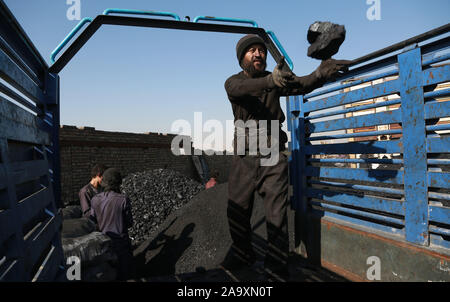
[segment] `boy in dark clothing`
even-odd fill
[[[102,186],[104,191],[94,196],[91,202],[91,217],[96,220],[100,231],[111,238],[113,242],[113,247],[118,257],[118,280],[126,280],[130,278],[133,271],[133,258],[131,250],[131,243],[128,234],[128,228],[132,226],[133,222],[131,208],[131,202],[126,196],[120,193],[120,186],[122,182],[122,178],[120,172],[114,168],[110,168],[105,171],[103,175]]]
[[[101,184],[102,178],[104,171],[108,168],[102,164],[96,164],[91,171],[91,181],[86,185],[79,191],[79,198],[82,211],[83,217],[89,217],[90,213],[91,205],[91,200],[94,196],[102,191]]]

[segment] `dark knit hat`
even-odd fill
[[[265,50],[267,51],[267,48],[263,40],[260,36],[253,34],[248,34],[240,39],[237,44],[236,47],[236,51],[238,62],[240,63],[248,47],[256,43],[263,45]]]
[[[105,191],[116,191],[116,192],[120,191],[120,186],[122,182],[122,179],[121,174],[119,170],[115,168],[109,168],[103,173],[103,177],[101,182],[101,186],[103,187]]]

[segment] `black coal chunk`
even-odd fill
[[[129,230],[129,235],[133,243],[136,244],[149,238],[150,234],[156,231],[158,228],[172,212],[180,208],[189,202],[196,194],[204,189],[203,185],[178,172],[167,169],[156,169],[153,170],[131,174],[124,178],[122,184],[121,189],[122,193],[126,194],[131,201],[134,224]]]
[[[307,53],[308,56],[316,59],[325,60],[330,58],[338,52],[340,46],[345,39],[346,31],[344,26],[336,24],[329,22],[323,22],[315,21],[309,28],[307,36],[308,42],[311,43]]]

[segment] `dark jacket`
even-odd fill
[[[82,188],[81,188],[78,195],[79,195],[80,205],[82,210],[83,216],[84,217],[89,217],[90,213],[91,205],[91,199],[97,194],[101,192],[100,185],[98,189],[94,188],[91,184],[92,183],[89,183]]]
[[[324,84],[314,79],[313,75],[301,77],[301,81],[297,83],[296,87],[284,88],[280,88],[276,86],[271,78],[271,73],[266,71],[259,77],[251,78],[242,71],[226,79],[225,89],[232,106],[235,121],[240,120],[246,122],[250,120],[258,121],[263,120],[268,121],[267,125],[270,129],[270,120],[278,120],[280,125],[279,132],[280,147],[283,147],[288,140],[287,135],[281,128],[282,124],[285,120],[285,116],[280,105],[280,96],[284,96],[305,94]]]
[[[128,228],[132,226],[133,222],[131,210],[131,202],[125,195],[111,191],[98,193],[91,201],[91,215],[97,222],[100,231],[105,234],[113,238],[128,239]]]

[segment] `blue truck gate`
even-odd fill
[[[342,78],[304,96],[289,97],[287,101],[288,130],[291,134],[290,178],[293,191],[290,203],[296,212],[296,240],[299,252],[310,258],[356,280],[366,280],[367,258],[376,255],[380,260],[383,273],[382,280],[450,280],[449,266],[450,236],[450,153],[450,123],[444,120],[450,116],[450,89],[449,39],[448,35],[437,40],[432,35],[420,45],[415,43],[360,63]],[[333,235],[326,233],[331,228],[339,228]],[[418,260],[417,254],[432,258]],[[406,269],[406,264],[414,261],[418,262]],[[346,236],[353,236],[352,241],[345,241]]]
[[[61,217],[58,211],[60,207],[59,154],[58,138],[59,120],[59,77],[48,73],[48,67],[4,3],[0,1],[0,93],[0,126],[1,130],[0,141],[0,281],[49,281],[57,279],[63,272],[64,264],[60,237]]]

